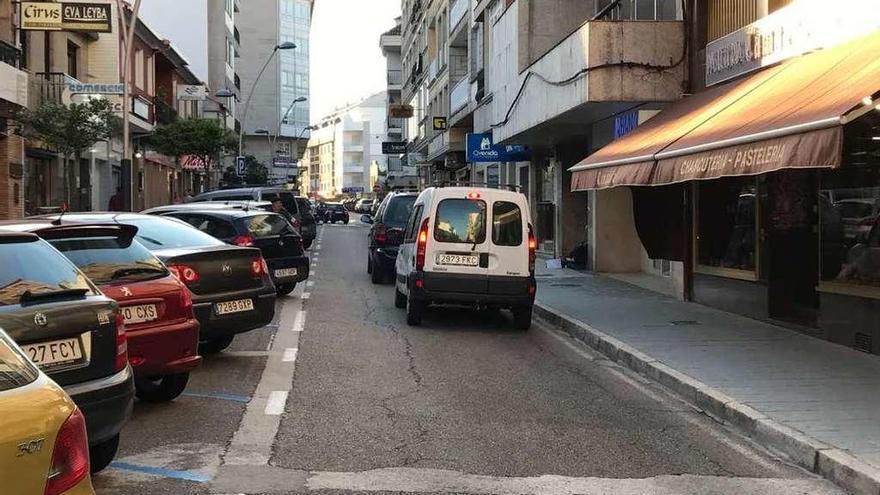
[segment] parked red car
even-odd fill
[[[46,240],[66,256],[99,287],[104,294],[118,302],[123,315],[128,339],[128,358],[134,372],[137,398],[150,402],[161,402],[173,400],[183,392],[187,385],[190,371],[199,365],[202,359],[198,354],[199,336],[199,322],[194,318],[192,296],[188,288],[153,255],[134,238],[138,227],[123,224],[105,225],[71,224],[56,226],[47,221],[37,220],[25,220],[35,225],[30,230]]]

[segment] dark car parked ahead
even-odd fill
[[[349,214],[348,212],[341,203],[326,203],[326,207],[324,215],[324,223],[335,223],[338,221],[348,224],[349,222]]]
[[[297,283],[307,279],[309,274],[309,258],[304,255],[302,238],[281,215],[267,212],[236,210],[188,210],[184,211],[166,212],[162,215],[179,219],[208,234],[227,243],[244,247],[255,247],[260,249],[267,263],[278,294],[287,295],[295,289]]]
[[[308,250],[316,236],[316,222],[307,198],[296,196],[294,192],[283,187],[275,186],[271,187],[257,187],[226,189],[202,193],[192,198],[189,202],[248,201],[272,201],[277,198],[281,200],[285,210],[292,216],[294,227],[298,229],[302,235],[304,247]]]
[[[367,271],[371,276],[371,280],[375,285],[394,276],[395,266],[399,246],[403,239],[403,233],[413,205],[419,193],[391,193],[386,196],[379,206],[374,216],[365,215],[360,218],[363,222],[372,225],[368,234],[368,250]]]
[[[235,335],[262,327],[271,322],[275,311],[276,292],[265,261],[259,250],[251,247],[231,246],[176,219],[157,216],[127,213],[78,213],[63,215],[62,222],[131,224],[138,228],[136,239],[161,260],[193,293],[193,311],[200,324],[201,353],[219,353],[231,344]]]
[[[76,266],[48,243],[25,229],[4,223],[0,231],[0,325],[44,372],[65,389],[84,414],[87,428],[92,472],[100,471],[112,461],[118,449],[120,432],[131,414],[134,396],[133,373],[128,365],[127,343],[122,314],[116,302],[102,294]]]

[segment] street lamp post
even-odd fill
[[[131,63],[133,55],[133,43],[134,33],[137,23],[141,0],[134,0],[131,10],[131,18],[127,22],[125,14],[127,5],[123,0],[116,0],[117,11],[120,29],[123,39],[125,52],[122,59],[123,95],[122,107],[123,133],[123,151],[122,166],[124,187],[128,189],[124,196],[125,210],[134,211],[136,188],[134,184],[136,179],[132,159],[132,148],[130,142],[129,114],[131,110],[130,91]],[[124,180],[126,172],[129,180]]]
[[[267,68],[277,51],[295,49],[296,45],[292,42],[287,41],[275,46],[273,50],[256,77],[246,100],[242,114],[241,125],[239,135],[238,156],[242,156],[243,142],[243,136],[245,129],[247,116],[251,100],[257,86],[261,77]]]

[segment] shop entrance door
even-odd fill
[[[818,296],[815,289],[818,282],[819,252],[817,225],[818,191],[818,180],[814,171],[789,170],[768,174],[764,186],[765,199],[763,203],[761,236],[762,242],[762,272],[768,286],[768,311],[771,318],[813,328],[817,327],[818,309]]]

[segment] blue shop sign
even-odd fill
[[[614,138],[617,139],[627,134],[639,126],[639,112],[634,110],[622,114],[615,117],[614,122]]]
[[[491,133],[468,133],[466,141],[466,153],[468,162],[509,162],[528,161],[530,157],[527,147],[523,145],[494,145]]]

